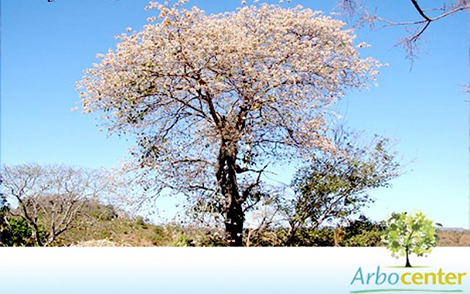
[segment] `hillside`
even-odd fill
[[[174,224],[156,225],[146,222],[143,217],[130,218],[126,213],[118,211],[113,207],[101,204],[97,202],[90,202],[83,207],[80,214],[73,227],[60,236],[54,245],[57,246],[67,246],[84,244],[86,247],[88,241],[99,240],[104,240],[112,242],[118,246],[215,246],[220,245],[222,241],[215,238],[206,231],[187,228],[182,228]]]
[[[447,228],[449,229],[440,230],[439,233],[439,238],[438,246],[470,246],[470,232],[467,230],[459,229]]]
[[[60,236],[52,245],[57,246],[96,246],[100,247],[119,246],[224,246],[223,233],[201,228],[182,227],[172,223],[161,225],[152,224],[141,217],[132,218],[124,212],[118,210],[112,206],[102,204],[96,201],[88,201],[81,209],[79,214],[72,227]],[[366,218],[361,218],[342,228],[325,228],[313,231],[305,230],[301,232],[296,246],[381,246],[381,237],[384,227],[379,223],[372,222]],[[441,228],[439,232],[439,239],[438,246],[470,246],[470,234],[468,230],[449,228]],[[281,240],[286,233],[285,229],[280,228],[272,230],[265,231],[247,242],[252,246],[282,246]],[[22,244],[28,246],[33,244]]]

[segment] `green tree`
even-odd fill
[[[12,216],[6,197],[4,193],[0,192],[0,246],[24,246],[33,245],[31,238],[31,230],[25,222],[20,218]],[[0,179],[0,185],[2,182],[0,177]]]
[[[387,228],[384,237],[384,243],[391,252],[393,257],[406,256],[406,267],[412,267],[409,260],[409,255],[413,253],[420,257],[421,256],[431,253],[432,248],[436,246],[438,239],[437,231],[432,220],[428,219],[423,213],[419,212],[413,215],[404,212],[400,213],[393,213],[386,223]]]
[[[350,247],[357,246],[361,247],[380,246],[382,243],[382,238],[385,227],[385,222],[375,222],[369,219],[365,215],[360,215],[358,219],[351,221],[346,227],[342,228],[344,234],[344,238],[340,244],[340,246],[345,246]]]
[[[391,143],[389,139],[377,136],[372,141],[361,145],[361,136],[344,130],[340,128],[334,134],[334,142],[337,149],[332,153],[319,151],[313,154],[310,164],[298,170],[293,179],[292,186],[296,195],[283,204],[290,228],[290,234],[287,244],[295,243],[296,233],[301,229],[306,228],[314,230],[327,223],[333,223],[341,220],[345,220],[360,212],[360,209],[374,201],[370,196],[368,192],[372,189],[389,186],[389,182],[400,175],[400,165],[396,159],[396,152],[391,151]]]

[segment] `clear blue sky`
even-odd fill
[[[1,3],[2,14],[1,75],[1,158],[2,164],[18,164],[31,162],[48,163],[61,163],[94,167],[112,167],[125,157],[132,142],[99,131],[94,117],[70,110],[80,102],[73,85],[81,78],[83,71],[97,61],[94,56],[115,45],[114,36],[123,32],[129,26],[135,29],[142,27],[150,13],[143,10],[147,0],[58,0],[51,4],[44,0],[6,0]],[[364,53],[391,65],[382,69],[378,86],[350,95],[338,105],[347,125],[353,128],[398,139],[397,149],[405,162],[415,160],[407,166],[408,172],[393,182],[393,187],[372,192],[377,201],[365,212],[374,219],[383,219],[392,211],[409,211],[418,208],[446,226],[468,227],[468,107],[462,85],[468,83],[468,15],[464,13],[433,24],[424,36],[428,42],[412,70],[402,51],[393,47],[398,38],[405,33],[399,28],[390,28],[358,31],[358,41],[366,41],[373,46]],[[370,1],[372,6],[378,4],[378,13],[397,20],[415,19],[417,16],[409,1],[389,1]],[[189,4],[198,6],[210,13],[236,9],[240,1],[192,0]],[[330,12],[336,1],[308,1],[292,0],[293,5],[300,4],[318,10]],[[290,174],[279,175],[288,183]]]

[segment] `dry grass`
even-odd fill
[[[105,240],[93,240],[81,242],[79,242],[70,246],[71,247],[129,247],[129,245],[125,244],[121,244],[104,239]]]
[[[442,247],[451,246],[456,246],[463,247],[470,246],[470,232],[468,231],[460,231],[451,230],[447,231],[440,231],[439,233],[439,237],[440,239],[438,243],[438,246],[444,246]]]

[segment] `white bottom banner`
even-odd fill
[[[164,293],[206,294],[293,293],[470,293],[470,248],[437,248],[427,257],[410,256],[411,268],[405,266],[405,258],[396,259],[384,248],[317,248],[0,248],[0,293],[16,294],[31,293],[37,294],[74,293],[86,294],[101,293]]]

